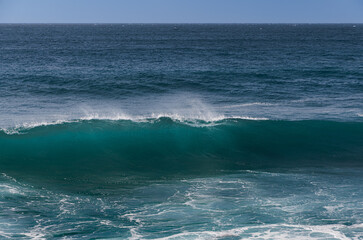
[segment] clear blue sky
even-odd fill
[[[0,23],[363,23],[363,0],[0,0]]]

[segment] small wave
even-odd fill
[[[256,117],[240,116],[232,116],[227,118],[225,119],[227,120],[231,120],[236,119],[245,120],[260,121],[265,121],[270,120],[269,118],[261,117]]]
[[[277,105],[272,103],[258,102],[253,102],[251,103],[247,103],[239,104],[231,105],[223,106],[222,108],[228,109],[229,108],[238,108],[242,107],[259,106],[270,106]]]

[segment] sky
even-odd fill
[[[363,0],[0,0],[0,23],[363,23]]]

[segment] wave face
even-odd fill
[[[109,120],[93,120],[64,123],[22,129],[16,134],[8,134],[4,131],[0,133],[0,164],[2,169],[14,170],[24,172],[36,172],[40,174],[85,174],[117,171],[125,173],[132,172],[150,174],[200,173],[219,170],[228,170],[266,168],[280,168],[306,166],[361,166],[363,153],[363,123],[359,122],[354,123],[321,121],[256,121],[233,119],[227,119],[212,123],[202,123],[191,125],[167,118],[161,118],[142,122],[137,122],[126,120],[113,121]]]

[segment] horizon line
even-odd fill
[[[100,25],[105,24],[134,25],[139,24],[148,25],[146,24],[153,25],[157,25],[155,24],[162,25],[162,24],[169,25],[173,24],[175,25],[179,24],[179,25],[183,24],[187,25],[188,24],[192,25],[193,24],[204,24],[206,25],[211,24],[216,25],[221,24],[219,25],[228,24],[252,24],[256,25],[261,24],[267,25],[266,24],[272,25],[283,24],[294,24],[298,25],[309,24],[363,24],[363,22],[345,22],[341,23],[335,22],[310,22],[312,23],[306,22],[278,22],[274,23],[262,22],[261,23],[251,22],[238,23],[234,22],[216,23],[208,22],[195,22],[191,23],[187,22],[183,23],[184,22],[173,22],[163,23],[153,22],[155,23],[149,22],[144,22],[146,23],[141,22],[137,23],[127,22],[121,23],[123,22],[103,22],[105,23],[99,22],[51,22],[47,23],[43,22],[0,22],[0,24],[45,24],[43,25],[50,24],[55,24],[53,25],[60,24],[98,24]]]

